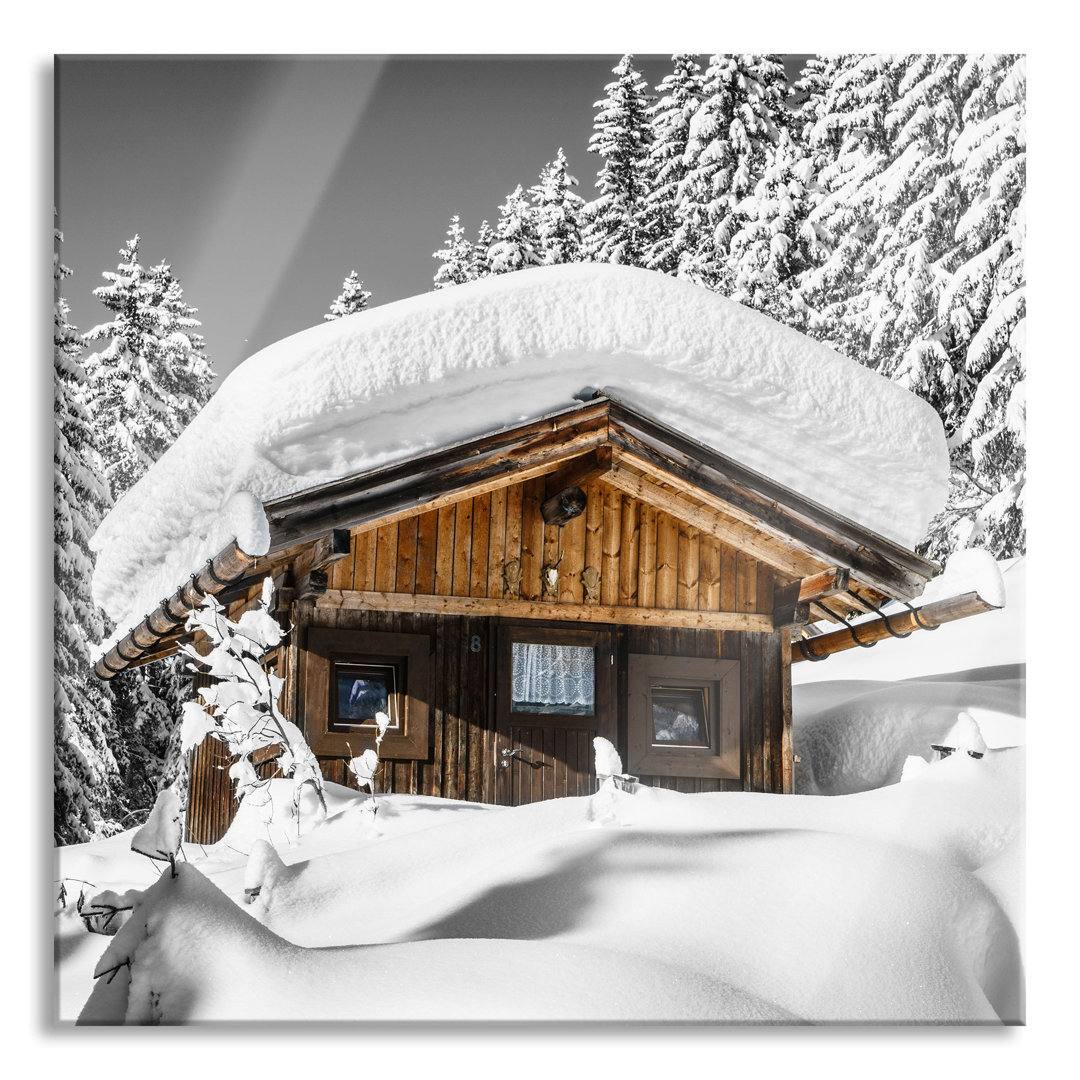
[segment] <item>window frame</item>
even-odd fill
[[[628,772],[637,775],[650,775],[741,779],[741,688],[739,661],[694,657],[629,653],[627,666]],[[709,740],[707,745],[695,746],[656,743],[652,704],[653,690],[669,694],[674,690],[698,691],[706,688],[709,714],[707,720]]]
[[[318,627],[308,627],[304,652],[303,714],[308,742],[316,756],[350,758],[375,747],[376,729],[374,722],[362,724],[347,732],[331,729],[336,713],[337,669],[367,664],[394,665],[400,675],[396,695],[399,726],[387,730],[379,749],[381,759],[426,760],[429,752],[432,691],[432,637],[427,634],[411,634]]]

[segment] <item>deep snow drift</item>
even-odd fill
[[[680,794],[658,789],[614,790],[609,780],[596,795],[510,809],[408,796],[369,796],[328,784],[328,817],[310,817],[300,836],[285,810],[292,786],[282,781],[279,814],[269,828],[243,806],[227,836],[213,847],[188,846],[179,875],[129,850],[134,832],[58,851],[69,900],[56,919],[61,1018],[86,1022],[341,1019],[700,1020],[757,1023],[827,1021],[1015,1022],[1024,1018],[1024,751],[1017,713],[985,707],[986,679],[948,666],[981,647],[1022,663],[1023,561],[1004,574],[1011,622],[990,614],[945,627],[932,655],[952,676],[886,684],[879,679],[861,713],[842,656],[801,668],[833,668],[840,680],[796,686],[796,777],[830,776],[847,795]],[[124,907],[113,939],[86,933],[72,901],[80,890]],[[956,733],[962,711],[987,734],[981,759],[960,751],[940,761],[930,746]],[[834,755],[831,742],[806,737],[824,724],[829,693],[851,753]],[[895,657],[936,635],[924,633],[859,656]],[[893,723],[881,703],[889,696],[905,720]],[[817,694],[817,713],[798,704],[804,691]]]
[[[697,286],[644,270],[600,263],[529,269],[415,297],[317,326],[270,346],[241,364],[167,453],[112,510],[96,535],[95,597],[124,632],[234,536],[251,555],[264,554],[268,538],[261,502],[568,406],[586,385],[606,390],[690,436],[886,537],[911,547],[944,502],[948,462],[942,426],[933,408],[897,385],[785,326]]]

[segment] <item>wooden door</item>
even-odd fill
[[[501,805],[519,805],[551,798],[592,794],[596,790],[593,739],[599,735],[616,742],[614,635],[610,627],[595,629],[532,623],[501,623],[497,634],[495,775],[496,802]]]

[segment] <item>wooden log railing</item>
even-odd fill
[[[904,635],[917,630],[932,630],[941,625],[999,608],[983,599],[977,592],[970,592],[928,604],[914,611],[907,610],[859,623],[815,637],[794,641],[791,650],[791,663],[807,660],[819,660],[840,651],[873,644],[889,637]]]

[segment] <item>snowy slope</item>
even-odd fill
[[[260,502],[573,404],[573,395],[586,386],[601,387],[705,444],[891,539],[912,547],[944,500],[948,461],[942,429],[935,412],[915,396],[828,348],[718,295],[657,273],[612,265],[580,264],[530,269],[426,294],[311,328],[263,350],[238,367],[172,448],[117,505],[96,534],[95,596],[122,629],[133,624],[235,536],[250,554],[262,554],[268,539]]]

